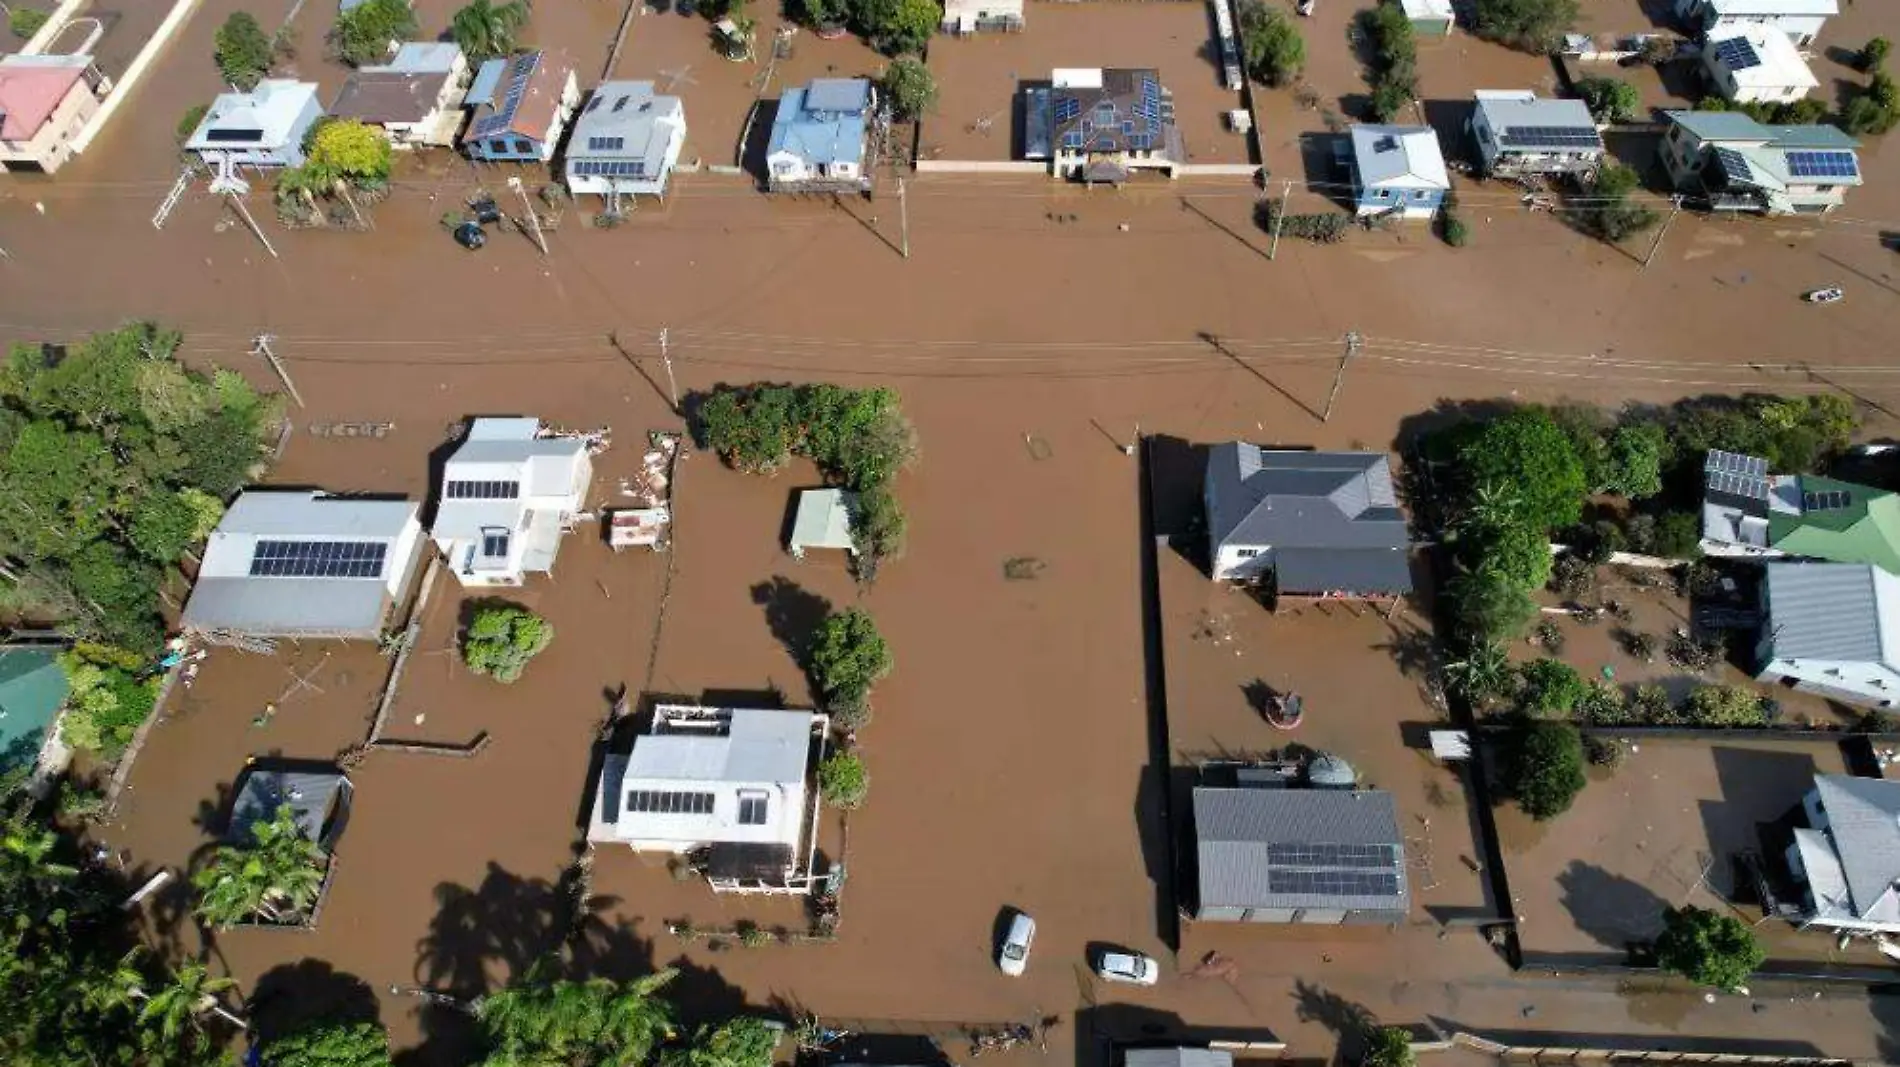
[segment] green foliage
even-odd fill
[[[752,1017],[739,1017],[716,1027],[700,1026],[685,1048],[669,1049],[661,1058],[659,1067],[771,1067],[774,1050],[780,1033],[763,1019]]]
[[[60,728],[67,745],[111,757],[123,749],[156,706],[157,680],[137,680],[136,671],[142,662],[136,657],[121,657],[120,650],[80,643],[57,658],[68,683],[67,713]]]
[[[1883,134],[1891,130],[1900,116],[1900,112],[1882,105],[1879,99],[1870,94],[1855,95],[1847,103],[1842,111],[1841,126],[1846,132],[1859,136]],[[1885,75],[1876,75],[1877,79]]]
[[[1487,642],[1513,639],[1521,633],[1537,612],[1537,605],[1531,594],[1533,589],[1510,581],[1499,569],[1481,567],[1461,572],[1452,579],[1447,588],[1449,611],[1457,627],[1459,640],[1470,642]]]
[[[378,1022],[322,1022],[270,1040],[262,1045],[262,1061],[274,1067],[390,1067],[391,1057],[386,1029]]]
[[[271,42],[253,15],[246,11],[238,11],[231,14],[214,34],[215,59],[221,75],[226,82],[245,92],[253,88],[269,70],[272,60]]]
[[[1698,726],[1710,726],[1757,727],[1766,725],[1766,708],[1764,699],[1758,692],[1745,686],[1706,685],[1698,687],[1690,693],[1681,710],[1689,722]]]
[[[150,495],[133,514],[129,534],[132,545],[142,556],[159,565],[168,565],[177,560],[199,535],[199,514],[182,492],[164,491]]]
[[[1657,964],[1664,969],[1681,975],[1700,985],[1728,991],[1740,988],[1767,956],[1749,926],[1736,917],[1693,906],[1666,909],[1664,929],[1655,942]]]
[[[893,668],[893,658],[870,615],[861,609],[851,608],[827,617],[814,635],[807,659],[807,670],[823,705],[829,710],[841,714],[861,713],[867,706],[871,687]]]
[[[409,0],[366,0],[359,6],[339,15],[327,39],[336,58],[353,66],[364,66],[379,62],[387,56],[390,43],[408,40],[417,35],[418,23]]]
[[[835,808],[856,809],[862,806],[868,792],[869,775],[860,757],[850,752],[839,752],[830,756],[820,765],[818,775],[819,783],[824,802]]]
[[[1649,208],[1629,202],[1628,196],[1641,182],[1635,170],[1619,164],[1611,164],[1603,167],[1579,200],[1574,216],[1578,225],[1587,232],[1611,243],[1617,242],[1654,226],[1660,217]]]
[[[862,564],[874,570],[880,562],[901,557],[904,548],[907,528],[907,518],[893,495],[884,486],[880,485],[858,494],[856,512],[852,516],[851,537]]]
[[[1456,454],[1460,475],[1470,487],[1485,486],[1509,487],[1517,499],[1517,518],[1543,531],[1577,523],[1586,491],[1582,464],[1569,438],[1544,408],[1520,407],[1485,424]]]
[[[31,39],[43,27],[50,17],[48,13],[37,9],[15,6],[9,12],[8,23],[10,31],[23,41]]]
[[[302,924],[319,897],[328,860],[324,850],[299,827],[293,808],[285,803],[271,819],[252,823],[252,841],[238,845],[220,845],[191,877],[191,884],[201,893],[196,913],[218,930],[259,919],[272,923]]]
[[[1447,687],[1452,694],[1478,708],[1490,700],[1507,692],[1512,684],[1514,672],[1506,651],[1498,643],[1481,643],[1472,647],[1461,657],[1447,663],[1445,669]]]
[[[1415,1067],[1416,1055],[1412,1046],[1412,1035],[1405,1029],[1398,1027],[1379,1027],[1367,1034],[1367,1047],[1361,1062],[1364,1067]]]
[[[476,1011],[487,1052],[481,1067],[534,1067],[538,1065],[587,1064],[599,1067],[640,1067],[648,1063],[654,1050],[674,1035],[674,1011],[658,993],[678,975],[670,968],[627,982],[598,978],[581,981],[549,980],[537,969],[511,985],[476,1002]]]
[[[936,30],[942,17],[942,9],[935,0],[854,0],[854,17],[860,33],[879,51],[891,57],[920,52]]]
[[[1400,5],[1394,2],[1382,2],[1360,13],[1359,23],[1373,48],[1371,109],[1377,122],[1390,122],[1396,120],[1417,94],[1417,49],[1414,27]]]
[[[1671,511],[1664,514],[1657,520],[1654,540],[1651,553],[1658,556],[1674,559],[1694,559],[1700,555],[1701,527],[1699,516],[1692,512],[1684,511]]]
[[[881,89],[892,104],[896,118],[903,120],[915,119],[934,106],[938,91],[933,75],[921,60],[907,56],[894,60],[887,66],[880,80]]]
[[[807,25],[820,30],[831,30],[845,25],[851,18],[851,0],[799,0],[797,10],[800,17]]]
[[[1306,49],[1301,35],[1284,12],[1269,7],[1259,0],[1241,0],[1238,9],[1238,32],[1242,63],[1248,75],[1257,81],[1276,88],[1284,87],[1298,78],[1306,63]]]
[[[530,11],[526,0],[509,0],[499,3],[489,0],[474,0],[454,13],[450,23],[450,36],[463,50],[472,64],[514,52],[521,31],[529,21]]]
[[[1505,787],[1524,811],[1537,821],[1545,821],[1567,810],[1586,783],[1581,737],[1576,727],[1566,722],[1536,721],[1527,724],[1519,731],[1505,760]]]
[[[1626,701],[1620,689],[1606,683],[1594,681],[1588,683],[1573,710],[1573,718],[1577,721],[1594,725],[1611,725],[1628,721],[1629,715]]]
[[[1318,214],[1284,215],[1284,200],[1276,198],[1268,198],[1259,202],[1256,208],[1256,221],[1261,228],[1270,233],[1277,228],[1282,236],[1300,238],[1323,244],[1336,243],[1343,240],[1350,226],[1348,215],[1336,212]]]
[[[1620,425],[1606,437],[1602,478],[1596,487],[1598,491],[1618,494],[1632,500],[1642,500],[1656,495],[1662,488],[1662,466],[1667,446],[1666,434],[1660,425],[1652,422],[1633,422]]]
[[[177,142],[182,145],[188,140],[202,122],[209,109],[209,104],[197,104],[187,109],[181,117],[175,130]]]
[[[1524,709],[1540,716],[1550,718],[1570,718],[1588,693],[1588,685],[1576,670],[1562,661],[1544,658],[1523,665],[1518,671],[1523,685],[1521,698]]]
[[[1564,34],[1570,31],[1578,15],[1578,0],[1475,0],[1473,30],[1476,35],[1524,51],[1541,54],[1554,53]]]
[[[1577,80],[1575,87],[1578,96],[1585,102],[1594,118],[1600,123],[1624,123],[1632,121],[1639,115],[1641,107],[1640,95],[1635,86],[1620,80],[1602,77],[1588,77]]]
[[[1869,40],[1862,48],[1856,57],[1858,68],[1864,72],[1872,72],[1881,68],[1891,52],[1891,43],[1887,38],[1877,36]]]
[[[1469,227],[1458,214],[1448,210],[1441,212],[1441,235],[1446,244],[1455,248],[1465,247],[1469,242]]]
[[[529,661],[547,647],[554,637],[554,627],[543,618],[524,608],[506,603],[493,602],[476,607],[463,635],[461,650],[464,661],[471,670],[507,683],[517,680]]]
[[[336,120],[324,124],[313,133],[305,168],[315,180],[328,186],[342,180],[357,185],[379,185],[387,182],[393,161],[391,144],[379,129],[354,120]]]
[[[1809,397],[1746,396],[1741,398],[1709,397],[1681,401],[1671,409],[1667,421],[1672,456],[1687,468],[1683,473],[1699,472],[1707,450],[1719,449],[1763,457],[1774,472],[1809,473],[1817,471],[1824,460],[1845,448],[1858,421],[1850,402],[1835,394],[1819,394]]]

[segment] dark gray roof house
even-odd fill
[[[1198,883],[1196,920],[1270,923],[1398,923],[1408,918],[1409,894],[1404,847],[1391,794],[1382,791],[1259,787],[1220,788],[1196,786],[1192,796]]]
[[[1253,579],[1272,571],[1280,595],[1399,597],[1412,591],[1407,524],[1397,502],[1387,457],[1384,453],[1269,450],[1242,441],[1215,445],[1210,451],[1204,490],[1211,576],[1218,580]]]
[[[1786,857],[1805,891],[1809,925],[1846,932],[1900,933],[1900,782],[1844,775],[1817,775],[1803,804],[1809,827],[1795,829]]]
[[[328,848],[340,833],[345,819],[353,786],[345,775],[335,770],[293,770],[252,766],[247,772],[234,800],[226,831],[226,840],[246,845],[252,841],[252,827],[271,821],[281,807],[288,805],[299,828],[310,839]]]

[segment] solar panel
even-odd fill
[[[1063,134],[1063,147],[1067,149],[1078,150],[1082,148],[1084,141],[1083,134],[1079,131],[1073,130]]]
[[[382,572],[388,545],[383,542],[260,540],[255,544],[249,574],[256,577],[377,578]]]
[[[1766,502],[1770,493],[1766,461],[1758,457],[1718,450],[1710,450],[1705,459],[1705,487],[1707,491],[1743,500]]]
[[[1761,65],[1761,59],[1747,38],[1737,37],[1718,42],[1715,46],[1718,61],[1732,71],[1740,71]]]
[[[1389,868],[1394,865],[1393,846],[1380,844],[1282,843],[1267,844],[1267,862],[1277,865],[1301,867],[1322,867]]]
[[[1816,511],[1837,510],[1850,506],[1852,499],[1851,493],[1839,490],[1827,490],[1815,492],[1803,492],[1803,511]]]
[[[1317,871],[1275,869],[1268,872],[1268,889],[1274,893],[1297,894],[1320,894],[1338,896],[1396,896],[1399,888],[1398,875],[1390,873],[1365,873],[1354,871]]]
[[[1855,154],[1847,151],[1788,151],[1785,156],[1790,176],[1806,178],[1857,178],[1860,174]]]
[[[1508,127],[1499,138],[1505,147],[1547,146],[1566,148],[1594,148],[1602,146],[1600,136],[1594,128],[1539,126]]]
[[[1745,156],[1735,149],[1724,147],[1715,147],[1713,151],[1713,156],[1721,172],[1729,181],[1751,185],[1755,183],[1754,171]]]
[[[525,93],[529,81],[536,68],[538,57],[532,53],[516,59],[511,74],[511,79],[502,101],[493,114],[486,117],[476,124],[467,135],[469,139],[481,138],[508,129]]]
[[[1058,97],[1054,103],[1054,120],[1059,123],[1071,121],[1079,115],[1081,110],[1081,102],[1073,97]]]
[[[519,497],[520,482],[510,480],[451,480],[444,484],[444,498],[452,499],[504,500]]]
[[[1767,473],[1767,461],[1763,458],[1750,455],[1712,449],[1707,452],[1705,459],[1705,471],[1710,472],[1718,471],[1756,477],[1765,477]]]
[[[617,136],[597,136],[588,138],[587,145],[589,151],[618,151],[624,148],[624,138]]]
[[[712,814],[715,794],[706,792],[665,791],[653,790],[633,790],[627,794],[626,809],[633,812],[672,814]]]
[[[260,129],[237,128],[214,128],[206,131],[205,138],[209,142],[232,143],[256,143],[263,141],[263,133]]]

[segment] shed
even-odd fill
[[[1401,0],[1402,9],[1418,35],[1443,36],[1449,35],[1455,23],[1455,12],[1451,0]]]
[[[306,837],[329,849],[342,832],[354,786],[341,771],[333,769],[294,769],[254,766],[247,771],[235,797],[224,837],[233,844],[250,844],[254,826],[271,821],[282,807],[289,806],[297,826]]]
[[[856,554],[856,548],[852,536],[852,525],[856,515],[857,495],[841,489],[832,488],[800,491],[788,549],[794,557],[802,559],[807,548],[844,550]]]

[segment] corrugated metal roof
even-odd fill
[[[1436,132],[1431,127],[1359,124],[1352,127],[1350,135],[1359,184],[1366,188],[1449,189],[1449,178]]]
[[[382,581],[348,579],[226,577],[199,579],[193,588],[181,619],[183,628],[203,631],[222,630],[262,637],[287,637],[336,635],[367,638],[379,635],[391,603]]]
[[[1402,548],[1374,549],[1279,548],[1274,555],[1275,586],[1282,593],[1316,593],[1344,591],[1362,594],[1404,595],[1413,589],[1408,550]]]
[[[724,733],[652,733],[636,738],[623,775],[629,782],[641,780],[668,780],[741,783],[803,783],[809,755],[813,717],[809,712],[779,710],[733,709]]]
[[[1277,558],[1288,550],[1311,549],[1310,554],[1295,553],[1293,565],[1341,575],[1362,563],[1373,570],[1367,577],[1407,575],[1403,589],[1410,590],[1409,569],[1402,560],[1410,544],[1404,516],[1398,507],[1387,457],[1383,453],[1268,450],[1240,441],[1213,446],[1209,453],[1206,493],[1213,544],[1274,549]],[[1364,550],[1385,550],[1399,561],[1374,563],[1352,554]],[[1350,584],[1300,585],[1302,591],[1320,588],[1353,589]],[[1335,563],[1323,559],[1331,554],[1339,557]]]
[[[1403,840],[1398,829],[1394,799],[1386,792],[1287,788],[1197,788],[1193,791],[1200,906],[1269,909],[1303,908],[1403,912],[1409,907]],[[1316,888],[1308,892],[1279,890],[1271,883],[1288,874],[1296,880],[1307,874],[1357,888]],[[1326,855],[1342,846],[1376,846],[1387,851],[1361,850],[1357,862],[1344,862]],[[1274,846],[1311,846],[1312,852],[1303,859],[1290,858]],[[1371,888],[1371,881],[1389,878],[1390,893]]]
[[[790,543],[793,549],[811,547],[831,549],[849,549],[853,547],[851,535],[851,518],[856,502],[856,496],[840,489],[819,489],[800,492]]]
[[[420,505],[410,500],[369,499],[333,496],[314,491],[247,489],[231,505],[217,527],[216,533],[257,537],[387,539],[399,538],[416,516]]]
[[[1887,652],[1900,628],[1900,578],[1866,564],[1808,563],[1772,563],[1765,566],[1765,574],[1771,658],[1873,663],[1892,662]]]
[[[1838,0],[1704,0],[1705,6],[1721,15],[1733,17],[1790,15],[1797,16],[1833,16],[1839,13]]]
[[[657,95],[652,81],[612,81],[597,87],[577,118],[568,149],[568,161],[582,160],[636,160],[644,163],[645,177],[660,177],[671,141],[685,135],[684,109],[679,97]]]
[[[820,79],[807,88],[788,88],[783,92],[768,143],[768,155],[784,152],[797,156],[811,166],[825,166],[841,162],[857,163],[862,161],[868,121],[868,105],[857,110],[833,110],[819,107],[809,95],[818,84],[836,79]],[[834,104],[857,96],[835,89],[830,91],[828,102]],[[869,84],[861,79],[852,79],[864,85],[863,94],[868,101]]]
[[[1864,918],[1900,919],[1900,902],[1896,901],[1895,884],[1900,878],[1900,783],[1845,775],[1818,775],[1814,781],[1857,916]]]
[[[247,773],[233,805],[226,835],[228,841],[246,844],[251,842],[253,825],[273,820],[280,807],[288,805],[299,829],[311,840],[319,841],[332,804],[349,782],[341,772],[317,772],[254,768]]]

